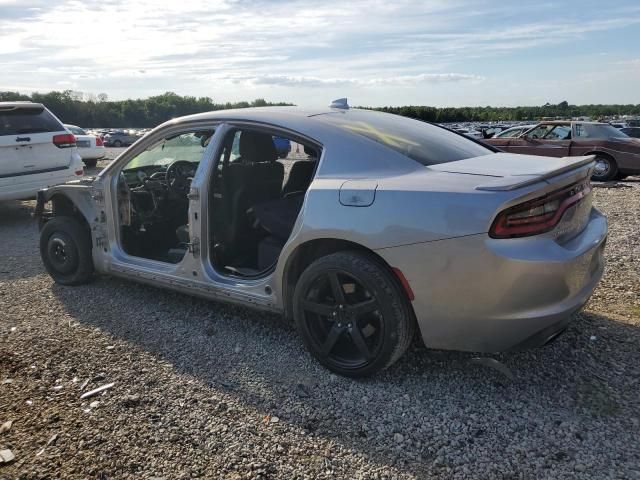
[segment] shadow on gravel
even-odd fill
[[[173,365],[176,370],[199,379],[210,388],[236,397],[240,402],[304,430],[360,452],[379,462],[419,476],[449,462],[438,452],[451,448],[470,458],[481,458],[482,450],[496,445],[509,445],[511,456],[531,453],[542,462],[560,462],[584,448],[585,456],[593,447],[594,438],[583,442],[591,432],[613,439],[624,428],[635,428],[627,420],[637,414],[637,400],[640,333],[638,328],[595,313],[578,314],[565,335],[552,344],[536,350],[495,356],[511,369],[516,378],[512,382],[494,370],[470,363],[471,354],[426,350],[418,340],[396,365],[374,378],[359,381],[336,377],[317,365],[304,350],[294,329],[277,316],[207,301],[111,278],[99,278],[91,285],[75,288],[53,287],[53,292],[77,321],[102,330]],[[567,435],[571,436],[574,452],[566,452]],[[137,366],[131,364],[134,379]]]
[[[42,273],[44,270],[41,264],[38,246],[38,232],[37,223],[31,215],[35,206],[35,201],[0,201],[0,281],[24,279]]]

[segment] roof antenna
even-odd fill
[[[330,106],[330,108],[346,109],[350,108],[347,102],[347,98],[341,98],[339,99],[333,100]]]

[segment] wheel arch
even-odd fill
[[[51,218],[58,216],[68,216],[76,219],[91,233],[91,224],[95,217],[95,213],[90,204],[90,197],[86,191],[69,191],[53,188],[38,192],[37,205],[35,215],[40,218],[40,228]],[[51,205],[51,213],[44,213],[44,205],[49,202]]]
[[[593,155],[598,156],[603,156],[608,158],[612,160],[617,163],[617,161],[613,155],[602,150],[594,149],[594,150],[584,153],[583,156]]]
[[[407,291],[391,265],[383,258],[373,250],[358,243],[347,240],[335,238],[315,238],[297,246],[293,252],[288,256],[283,270],[282,289],[284,312],[286,319],[293,319],[293,292],[298,279],[307,266],[319,258],[334,253],[347,250],[360,252],[370,257],[390,272],[402,292],[413,315],[415,314]]]

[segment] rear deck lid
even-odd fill
[[[517,189],[537,182],[550,179],[575,170],[584,170],[583,175],[588,175],[589,166],[593,161],[594,156],[568,157],[557,158],[506,153],[498,153],[489,155],[471,158],[449,163],[429,166],[430,169],[445,172],[494,178],[485,182],[479,182],[478,190],[504,191]]]

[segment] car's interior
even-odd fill
[[[303,203],[305,194],[311,183],[320,152],[317,147],[285,139],[296,147],[284,158],[274,142],[274,136],[267,132],[238,128],[227,135],[212,179],[211,194],[209,198],[210,254],[214,268],[223,274],[239,276],[257,276],[268,271],[274,266],[283,247],[290,236]],[[278,144],[282,143],[283,136],[277,136]]]
[[[209,254],[213,267],[224,275],[254,277],[266,273],[274,266],[281,251],[291,233],[314,173],[320,152],[319,148],[264,131],[245,129],[234,129],[225,136],[209,189]],[[191,246],[188,224],[189,193],[191,181],[195,174],[205,149],[213,134],[213,130],[201,130],[168,137],[152,145],[125,165],[121,171],[118,184],[118,195],[122,248],[131,255],[171,263],[179,263]]]
[[[118,186],[118,197],[122,248],[130,255],[177,264],[184,256],[188,248],[188,244],[178,237],[178,230],[186,228],[188,217],[188,197],[191,180],[194,176],[209,140],[213,134],[213,130],[203,130],[170,136],[153,144],[126,164],[121,171]]]

